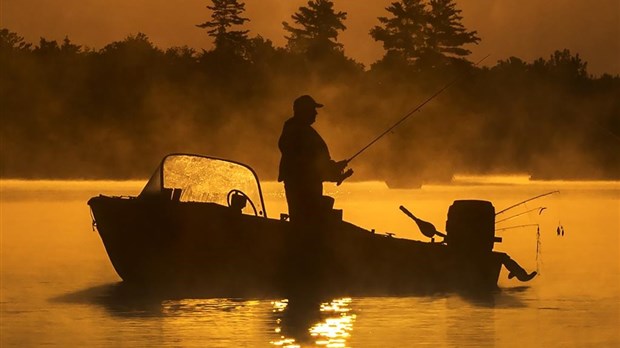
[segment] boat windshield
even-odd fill
[[[174,200],[178,200],[182,202],[209,202],[228,206],[234,195],[235,190],[247,195],[248,201],[242,212],[250,215],[267,216],[257,175],[251,168],[243,164],[221,159],[189,154],[173,154],[165,157],[159,167],[147,183],[140,196],[165,195]]]

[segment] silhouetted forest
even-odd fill
[[[279,157],[277,139],[284,121],[291,115],[292,101],[301,94],[310,94],[324,105],[314,126],[323,134],[336,160],[348,158],[445,84],[461,75],[459,81],[351,163],[357,180],[380,179],[399,185],[446,179],[455,173],[481,174],[528,173],[537,178],[580,178],[599,179],[620,178],[620,75],[590,76],[587,71],[587,63],[577,54],[564,49],[530,62],[514,57],[498,61],[491,67],[474,66],[467,48],[481,40],[475,31],[469,31],[460,24],[460,13],[452,0],[396,1],[390,5],[364,40],[382,41],[386,56],[367,67],[346,56],[337,36],[346,29],[346,13],[335,10],[331,0],[311,0],[283,24],[288,42],[283,48],[244,29],[244,4],[236,0],[208,0],[207,22],[197,25],[197,33],[216,43],[211,50],[196,50],[189,47],[157,48],[144,33],[133,34],[99,49],[84,47],[66,38],[61,42],[41,38],[38,43],[29,43],[10,29],[0,30],[1,177],[10,178],[146,178],[165,153],[190,152],[235,159],[252,165],[262,179],[275,179]]]

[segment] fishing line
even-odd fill
[[[535,256],[536,266],[536,271],[540,276],[540,265],[542,262],[542,246],[540,230],[540,224],[523,224],[521,225],[511,226],[503,228],[495,229],[496,232],[527,227],[536,227],[536,252]],[[538,209],[540,208],[535,208]],[[518,214],[521,215],[523,214]]]
[[[542,247],[540,235],[540,229],[541,228],[537,227],[536,240],[536,258],[535,256],[536,262],[536,271],[540,276],[540,263],[542,263]]]

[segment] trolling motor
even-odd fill
[[[401,211],[415,222],[423,235],[431,239],[432,242],[434,242],[434,236],[437,235],[442,237],[445,239],[440,243],[445,243],[446,235],[444,233],[437,231],[436,227],[431,223],[420,219],[411,213],[408,209],[401,205],[399,208]]]

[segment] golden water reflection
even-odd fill
[[[293,324],[296,318],[285,315],[287,310],[293,310],[287,299],[272,302],[273,308],[273,312],[277,314],[275,333],[279,334],[279,338],[270,342],[272,345],[276,346],[289,348],[300,347],[302,343],[307,343],[322,347],[336,348],[347,347],[347,339],[350,338],[356,316],[351,310],[350,306],[352,298],[341,298],[319,304],[314,308],[306,308],[307,312],[301,312],[311,321],[313,317],[313,310],[319,310],[318,321],[312,322],[308,322],[309,326],[305,328],[301,328],[302,334],[297,337],[288,337],[295,330],[285,330],[284,327]]]
[[[331,343],[359,347],[405,347],[413,345],[451,347],[519,346],[549,347],[562,346],[620,347],[620,318],[620,182],[530,182],[526,184],[474,184],[443,186],[425,186],[417,190],[390,190],[381,183],[353,183],[325,188],[336,200],[337,208],[345,210],[345,219],[365,228],[397,232],[397,237],[423,239],[414,223],[399,211],[400,203],[419,216],[443,229],[448,208],[455,199],[488,199],[500,210],[520,201],[557,188],[562,192],[535,202],[548,208],[542,215],[532,212],[540,228],[541,256],[539,260],[542,275],[525,284],[509,278],[504,270],[498,283],[501,289],[491,300],[471,300],[447,293],[428,297],[356,298],[340,307],[351,308],[348,335]],[[93,231],[86,201],[94,195],[138,195],[145,181],[126,182],[36,181],[0,180],[0,347],[41,346],[78,347],[152,346],[163,347],[262,347],[271,342],[272,347],[308,347],[330,339],[312,335],[311,329],[331,319],[344,320],[338,312],[320,311],[320,303],[313,304],[312,310],[288,301],[255,301],[243,299],[160,298],[151,292],[127,293],[117,286],[119,280],[98,235]],[[494,247],[509,254],[529,271],[536,269],[536,228],[506,231],[500,235],[505,239]],[[268,182],[265,186],[267,208],[275,215],[287,210],[281,183]],[[555,233],[558,221],[566,228],[566,235],[562,238]],[[520,223],[529,223],[527,214]]]

